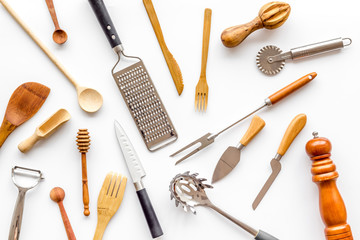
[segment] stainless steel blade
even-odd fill
[[[134,149],[132,144],[126,134],[124,130],[121,126],[116,120],[115,122],[115,130],[117,138],[123,154],[125,160],[132,179],[134,183],[140,183],[142,178],[146,176],[146,174],[140,161]]]
[[[234,147],[230,146],[226,150],[222,155],[219,161],[218,162],[213,174],[212,179],[212,183],[214,183],[218,181],[228,175],[236,166],[239,163],[240,159],[240,154],[241,152],[239,148]]]
[[[255,210],[267,192],[278,175],[281,170],[281,165],[280,161],[274,158],[274,159],[271,160],[271,164],[272,172],[268,179],[257,196],[252,205],[253,210]]]

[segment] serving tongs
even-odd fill
[[[221,134],[239,123],[253,114],[266,107],[268,107],[276,103],[292,93],[293,92],[305,85],[316,77],[317,73],[313,72],[304,76],[283,88],[265,99],[264,104],[244,117],[222,130],[215,134],[208,133],[191,143],[187,145],[178,151],[169,156],[172,157],[196,145],[200,144],[200,146],[196,148],[188,154],[176,162],[175,165],[183,161],[201,150],[205,148],[214,142],[216,137],[217,137]]]

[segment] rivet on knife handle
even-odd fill
[[[289,95],[295,91],[308,83],[316,77],[317,73],[313,72],[304,76],[292,83],[280,90],[265,99],[265,102],[259,107],[242,118],[219,132],[215,134],[208,133],[191,143],[169,156],[172,157],[190,148],[192,148],[196,145],[200,144],[200,146],[176,162],[176,165],[213,143],[216,137],[217,137],[224,132],[260,110],[264,108],[272,105]]]
[[[276,155],[271,161],[270,165],[271,163],[272,172],[268,179],[262,188],[254,201],[252,205],[253,210],[255,210],[269,189],[279,173],[280,173],[281,169],[281,165],[280,161],[283,155],[284,155],[295,138],[305,126],[307,118],[305,114],[299,114],[292,120],[285,133],[282,140]]]

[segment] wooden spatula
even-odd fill
[[[9,101],[2,124],[0,128],[0,148],[7,138],[15,129],[26,121],[30,119],[41,107],[47,98],[50,92],[49,88],[41,84],[33,82],[29,82],[21,85],[14,91]]]
[[[126,177],[119,174],[114,173],[110,172],[112,173],[108,173],[104,181],[103,185],[99,194],[97,206],[98,216],[98,220],[95,234],[93,240],[101,240],[108,224],[110,220],[115,214],[119,208],[121,204],[125,190],[127,179]]]

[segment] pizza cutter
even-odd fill
[[[264,74],[269,75],[274,75],[280,72],[283,68],[285,64],[285,60],[290,59],[294,60],[303,58],[315,55],[340,49],[345,46],[349,46],[353,41],[349,38],[340,38],[342,37],[334,39],[303,46],[302,47],[294,48],[287,52],[283,53],[281,49],[273,45],[269,45],[262,48],[258,53],[256,58],[256,62],[258,67]]]

